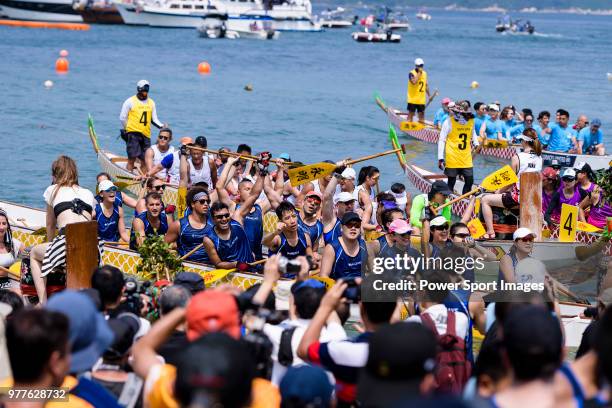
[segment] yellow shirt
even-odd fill
[[[463,125],[456,121],[451,114],[450,118],[451,129],[447,137],[445,147],[445,163],[447,168],[468,168],[473,167],[472,159],[471,144],[473,132],[473,119],[469,120]]]
[[[425,70],[421,70],[422,73],[420,78],[416,84],[413,84],[410,80],[408,81],[407,102],[413,104],[422,105],[426,105],[427,76],[427,72]],[[415,69],[409,72],[415,77],[418,75]]]
[[[150,138],[151,134],[151,127],[152,113],[154,105],[154,101],[150,98],[144,103],[137,98],[137,96],[132,96],[132,106],[128,114],[125,132],[138,132]]]

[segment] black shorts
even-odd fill
[[[473,168],[450,168],[446,167],[444,171],[444,174],[448,177],[456,178],[458,175],[462,175],[465,177],[473,177]]]
[[[425,105],[423,104],[415,104],[409,103],[408,102],[407,107],[408,112],[416,112],[423,113],[425,110]]]
[[[128,132],[127,134],[128,140],[126,144],[126,149],[128,158],[133,159],[138,158],[144,160],[145,153],[147,149],[151,146],[151,140],[147,137],[141,133],[137,132]]]
[[[516,207],[520,204],[514,200],[512,193],[512,191],[508,191],[504,193],[503,192],[501,199],[504,206],[504,208],[511,209]]]

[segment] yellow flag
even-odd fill
[[[187,188],[185,187],[179,187],[177,195],[177,210],[179,219],[183,219],[185,212],[187,208],[186,198],[187,192]]]
[[[426,127],[425,126],[424,124],[419,122],[414,122],[404,121],[400,123],[400,130],[405,131],[403,132],[413,131],[417,131],[421,130]]]
[[[467,225],[471,235],[474,239],[477,239],[485,235],[486,231],[481,221],[477,218],[470,220]]]
[[[518,180],[517,176],[510,166],[506,165],[504,167],[489,175],[482,181],[481,186],[487,190],[493,191],[513,184],[517,182]]]
[[[508,146],[508,141],[504,140],[503,141],[495,139],[486,139],[483,143],[483,147],[488,148],[507,148]]]
[[[213,270],[202,272],[200,274],[204,280],[206,287],[215,282],[222,279],[230,273],[234,272],[237,270],[235,269],[221,269]]]
[[[562,204],[559,229],[559,242],[574,242],[576,234],[577,229],[576,227],[578,215],[578,207],[571,205],[566,204]]]
[[[577,224],[577,230],[587,232],[599,233],[602,232],[602,229],[595,226],[586,222],[578,221]]]
[[[314,164],[298,167],[288,170],[288,173],[290,180],[292,186],[296,186],[307,183],[326,176],[330,174],[336,169],[336,165],[334,164],[322,162]]]

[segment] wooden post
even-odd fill
[[[525,172],[520,175],[520,227],[524,227],[528,228],[534,232],[536,236],[536,241],[542,241],[542,235],[543,216],[542,211],[542,187],[541,174],[538,172]]]
[[[66,226],[66,280],[67,288],[76,289],[88,288],[91,287],[91,277],[95,268],[98,266],[98,252],[97,221],[87,221],[89,222],[74,223]]]

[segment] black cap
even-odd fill
[[[369,351],[367,363],[360,375],[357,390],[357,399],[365,406],[385,406],[407,397],[418,395],[419,385],[425,375],[432,372],[435,367],[436,347],[436,339],[433,333],[421,324],[414,322],[401,322],[382,327],[372,335],[369,345]]]
[[[201,147],[203,148],[207,148],[207,140],[205,136],[197,136],[195,140],[195,146]]]
[[[120,358],[128,352],[132,346],[136,335],[140,328],[140,322],[139,317],[131,313],[122,313],[118,316],[108,320],[108,324],[114,335],[114,340],[111,346],[105,351],[104,356],[106,358]]]
[[[203,278],[199,274],[192,272],[181,272],[176,275],[174,280],[174,284],[183,286],[188,289],[191,293],[193,295],[205,289],[205,283]]]
[[[356,222],[354,221],[360,222],[362,221],[360,217],[357,213],[353,212],[346,212],[343,216],[341,220],[341,225],[346,225],[351,222]]]
[[[450,189],[446,183],[440,180],[437,180],[432,184],[431,191],[432,194],[438,193],[442,193],[444,195],[451,195],[452,193]]]

